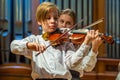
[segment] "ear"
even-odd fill
[[[38,25],[42,25],[41,24],[38,20],[38,23],[37,21]]]

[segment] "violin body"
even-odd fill
[[[86,35],[84,34],[72,34],[69,38],[72,43],[75,44],[82,44],[84,40]]]

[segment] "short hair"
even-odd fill
[[[58,7],[54,4],[50,2],[44,2],[38,6],[36,12],[36,20],[42,22],[40,21],[45,21],[46,18],[45,17],[47,13],[48,13],[50,9],[54,9],[54,8],[58,10],[58,13],[59,15],[59,11]]]

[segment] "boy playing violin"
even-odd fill
[[[52,43],[48,40],[45,40],[42,35],[36,35],[38,36],[32,35],[27,37],[21,40],[13,40],[11,43],[11,52],[19,55],[23,55],[28,58],[31,59],[32,67],[32,78],[35,80],[71,80],[71,75],[69,69],[75,70],[79,71],[81,75],[82,75],[84,71],[91,71],[94,67],[96,63],[96,58],[97,54],[96,49],[95,51],[93,47],[94,54],[92,51],[90,54],[89,53],[86,60],[82,60],[83,58],[87,53],[89,51],[91,42],[97,38],[99,38],[98,42],[98,44],[101,40],[98,35],[98,31],[90,30],[87,34],[85,39],[81,46],[76,51],[72,43],[68,42],[64,42],[64,44],[59,45],[55,47],[51,45],[52,46],[46,47]],[[59,11],[56,5],[52,3],[48,2],[44,2],[38,6],[36,13],[36,19],[38,24],[42,26],[43,31],[42,34],[46,33],[50,33],[48,34],[55,32],[57,29],[58,23],[58,19]],[[35,55],[39,53],[41,53],[37,56]],[[78,65],[82,65],[80,66],[78,68]],[[98,45],[100,45],[99,43]]]

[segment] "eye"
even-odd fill
[[[51,19],[49,18],[51,17],[46,17],[47,20]]]
[[[60,23],[64,23],[64,20],[60,20]]]
[[[71,25],[71,23],[69,22],[65,23],[68,25]]]

